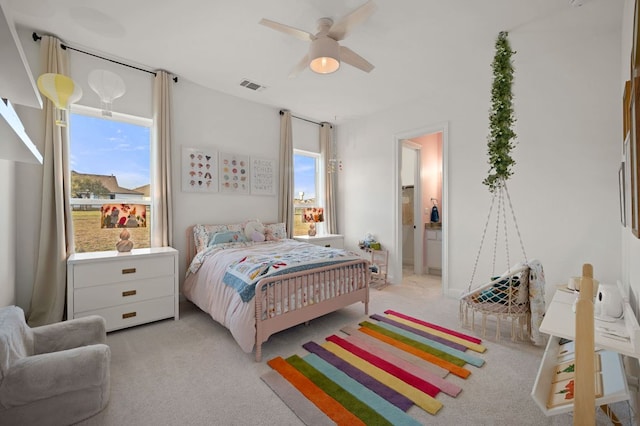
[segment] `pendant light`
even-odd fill
[[[90,72],[88,78],[89,85],[93,91],[97,93],[100,99],[102,112],[102,116],[112,117],[112,104],[114,100],[124,95],[126,91],[125,83],[121,77],[115,73],[107,70],[99,69]]]
[[[77,102],[82,96],[82,90],[70,77],[60,74],[51,73],[41,74],[37,81],[37,85],[41,93],[53,102],[56,108],[57,113],[56,124],[61,127],[66,127],[67,123],[66,117],[69,106],[73,103]]]

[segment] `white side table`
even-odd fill
[[[178,321],[179,315],[178,303],[179,299],[178,281],[178,251],[170,247],[134,249],[126,254],[115,251],[77,253],[70,256],[67,262],[67,310],[69,319],[96,314],[104,317],[107,323],[107,332],[171,317]]]

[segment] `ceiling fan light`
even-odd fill
[[[328,74],[337,71],[340,66],[339,55],[339,50],[340,50],[338,42],[328,37],[321,37],[323,38],[318,38],[311,43],[309,54],[310,62],[309,66],[312,71],[322,74]]]

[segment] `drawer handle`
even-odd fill
[[[135,317],[137,313],[135,312],[129,312],[131,313],[126,313],[122,314],[122,319],[125,319]]]
[[[131,290],[127,291],[123,291],[122,293],[122,297],[124,297],[136,295],[137,291],[135,290]]]
[[[122,274],[129,274],[136,273],[136,268],[128,268],[126,269],[122,269]]]

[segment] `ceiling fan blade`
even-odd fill
[[[345,38],[351,30],[359,24],[363,22],[371,16],[377,7],[374,2],[370,0],[350,13],[344,16],[331,27],[328,35],[335,40],[341,40]]]
[[[372,71],[374,68],[374,66],[362,57],[347,47],[341,46],[340,49],[340,60],[363,71],[368,72]]]
[[[295,37],[301,40],[306,41],[310,41],[315,40],[316,36],[306,31],[302,30],[283,24],[263,18],[258,22],[261,24],[268,27],[273,29]]]
[[[289,75],[288,77],[291,79],[295,78],[301,72],[307,67],[309,63],[309,59],[308,55],[305,55],[292,70]]]

